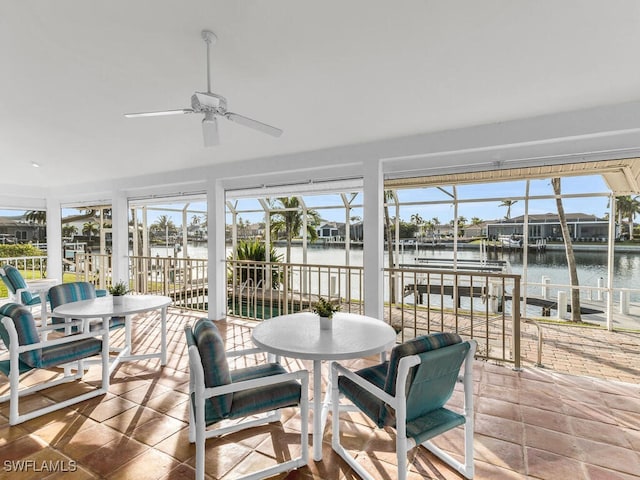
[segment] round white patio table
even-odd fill
[[[395,344],[397,335],[392,327],[380,320],[362,315],[338,312],[334,314],[331,330],[320,330],[319,316],[309,311],[295,314],[284,315],[265,320],[253,328],[252,339],[256,346],[270,353],[287,357],[313,361],[313,411],[313,450],[314,460],[318,461],[322,459],[322,431],[330,397],[329,390],[325,401],[321,403],[321,368],[323,360],[339,360],[359,358],[381,353]]]
[[[171,297],[158,295],[124,295],[122,304],[114,304],[112,296],[107,296],[67,303],[57,307],[52,311],[52,316],[70,319],[86,319],[101,318],[103,322],[108,322],[111,317],[125,317],[125,347],[119,354],[116,360],[110,367],[110,374],[119,362],[141,360],[151,358],[160,358],[162,366],[166,365],[167,358],[166,331],[166,314],[167,308],[172,302]],[[153,310],[161,310],[161,350],[157,353],[131,355],[131,315],[147,312]]]

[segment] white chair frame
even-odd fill
[[[301,397],[299,406],[301,414],[301,455],[296,458],[250,474],[242,477],[242,480],[257,480],[301,467],[308,464],[308,435],[309,385],[308,380],[309,372],[304,370],[249,380],[211,388],[206,388],[204,382],[204,371],[197,346],[193,345],[189,347],[190,377],[190,393],[195,393],[195,405],[196,413],[195,418],[190,394],[190,410],[189,441],[196,444],[196,480],[204,480],[205,453],[206,439],[217,437],[229,433],[268,423],[279,421],[282,413],[278,410],[268,412],[260,417],[220,428],[207,430],[204,416],[206,399],[230,393],[296,380],[301,383]],[[259,349],[246,349],[226,352],[227,358],[265,352]]]
[[[109,388],[109,352],[108,329],[58,338],[27,345],[19,345],[18,335],[11,317],[2,316],[1,320],[8,332],[10,341],[9,350],[10,371],[9,378],[9,393],[0,397],[0,403],[10,402],[9,408],[10,412],[9,421],[10,425],[15,425],[103,394],[107,393]],[[57,365],[56,367],[64,367],[64,373],[62,377],[49,382],[40,383],[20,390],[19,385],[20,372],[19,367],[19,354],[45,347],[70,343],[87,338],[93,338],[102,337],[101,361],[102,367],[102,380],[100,388],[24,414],[19,414],[19,398],[41,390],[53,387],[63,383],[81,379],[84,374],[85,359],[80,359],[69,363]],[[46,332],[60,327],[51,325],[40,329]],[[75,364],[76,373],[71,373],[71,368]],[[48,366],[45,370],[52,368]]]
[[[420,358],[417,354],[401,358],[399,363],[397,377],[395,396],[390,395],[358,375],[335,362],[332,363],[331,371],[332,379],[332,447],[356,472],[362,478],[368,480],[375,480],[340,443],[339,410],[345,410],[344,405],[339,405],[340,394],[338,386],[338,375],[344,375],[364,389],[381,399],[395,410],[396,416],[396,450],[398,470],[398,480],[405,480],[407,476],[407,453],[416,446],[415,440],[406,436],[406,387],[408,375],[412,367],[420,365]],[[473,438],[474,429],[473,404],[473,361],[477,345],[476,340],[469,340],[470,346],[464,361],[465,368],[463,376],[459,376],[458,381],[462,382],[464,387],[464,403],[463,414],[465,418],[464,429],[464,462],[460,462],[428,440],[420,444],[444,462],[469,479],[473,478],[474,472],[473,453],[474,455]],[[350,410],[360,411],[354,405]]]

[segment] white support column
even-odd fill
[[[62,258],[62,246],[61,207],[59,200],[55,199],[47,199],[46,219],[47,243],[47,270],[46,274],[47,278],[55,278],[62,281],[63,277]]]
[[[182,257],[186,259],[188,256],[188,208],[191,203],[186,203],[182,211]]]
[[[382,319],[384,302],[383,295],[383,282],[384,278],[383,267],[383,253],[384,249],[383,238],[383,190],[384,186],[381,161],[377,160],[371,160],[372,165],[366,165],[364,169],[363,194],[363,222],[364,236],[363,254],[364,276],[364,310],[366,315]]]
[[[226,315],[226,277],[225,254],[226,250],[225,243],[225,192],[219,180],[211,180],[208,185],[207,193],[208,229],[208,302],[208,315],[211,320],[223,320]]]
[[[609,215],[608,243],[607,274],[606,324],[608,332],[613,330],[613,287],[614,265],[615,228],[616,206],[616,199],[612,192],[609,199],[610,210]]]
[[[129,267],[128,234],[129,230],[128,223],[128,203],[126,195],[122,191],[115,192],[112,201],[112,278],[114,283],[120,281],[128,282],[129,278]]]

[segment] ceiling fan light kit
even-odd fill
[[[201,113],[205,115],[202,121],[203,137],[205,147],[219,145],[219,137],[217,123],[218,115],[236,123],[275,137],[281,136],[283,132],[281,129],[227,110],[227,102],[226,98],[211,91],[210,62],[210,45],[216,43],[217,37],[214,33],[208,30],[202,30],[201,35],[207,46],[207,92],[194,92],[191,98],[191,108],[137,113],[126,113],[125,117],[132,118],[184,114]]]

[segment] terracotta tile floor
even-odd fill
[[[531,366],[535,358],[525,358],[525,367],[518,373],[508,367],[477,361],[474,366],[475,384],[475,462],[477,479],[585,479],[592,480],[640,478],[640,343],[637,335],[596,333],[602,345],[614,346],[616,356],[622,343],[627,358],[611,362],[608,348],[568,349],[564,332],[554,337],[554,329],[547,329],[543,370]],[[187,440],[188,368],[182,327],[201,315],[172,309],[169,313],[169,362],[161,369],[156,359],[120,365],[112,377],[108,394],[16,426],[8,426],[8,403],[0,405],[0,479],[172,479],[193,478],[195,449]],[[285,410],[281,422],[207,441],[206,470],[208,478],[225,480],[296,454],[299,419],[295,409]],[[371,423],[360,414],[346,413],[342,416],[346,444],[376,479],[396,479],[391,431],[373,429]],[[277,478],[354,479],[356,475],[331,451],[329,422],[324,434],[324,460]],[[448,479],[460,477],[420,447],[413,452],[409,478]],[[155,316],[137,317],[134,329],[135,351],[156,350]],[[250,346],[251,323],[231,319],[222,324],[229,349]],[[82,383],[72,383],[26,397],[21,406],[25,408],[46,404],[88,386]],[[460,429],[441,436],[436,443],[457,456],[462,446]],[[599,357],[602,368],[587,370],[589,377],[571,375],[573,366],[580,374]],[[308,363],[285,358],[287,369],[312,368]],[[591,345],[589,334],[574,330],[568,336],[574,340],[585,338],[584,344]],[[100,367],[92,367],[85,380],[96,383],[100,374]],[[375,362],[375,357],[351,362],[351,367],[358,368]],[[460,391],[453,393],[452,404],[461,405]],[[4,376],[0,380],[0,394],[9,388]],[[586,358],[570,357],[579,350]],[[123,340],[115,334],[115,342]]]

